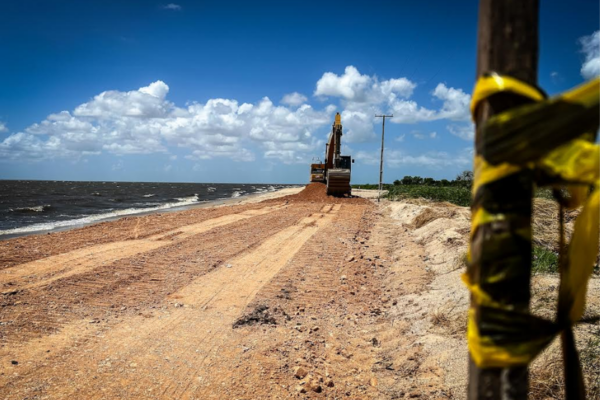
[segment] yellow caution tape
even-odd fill
[[[471,308],[469,311],[468,322],[468,346],[474,362],[481,368],[487,368],[502,367],[511,364],[526,364],[530,358],[527,353],[516,355],[514,349],[507,348],[494,345],[494,342],[488,338],[479,334],[479,330],[475,321],[475,310]]]
[[[521,170],[520,166],[504,163],[494,166],[488,164],[481,156],[477,155],[474,158],[474,176],[479,177],[473,182],[472,191],[473,197],[481,187],[486,184],[510,175]]]
[[[485,99],[499,92],[509,92],[537,101],[545,100],[545,96],[539,89],[511,77],[507,76],[502,76],[495,73],[491,73],[480,78],[476,84],[472,98],[470,108],[472,116],[474,117],[477,106]]]
[[[569,312],[569,320],[574,323],[581,318],[584,312],[588,281],[593,271],[598,252],[599,234],[599,220],[600,194],[597,188],[591,195],[582,210],[575,223],[573,234],[569,247],[569,264],[565,272],[561,278],[563,281],[564,293],[559,293],[560,296],[566,299],[571,305]]]
[[[551,322],[511,309],[497,301],[482,289],[482,285],[502,282],[511,272],[507,270],[497,272],[479,284],[471,282],[467,274],[463,274],[463,281],[472,294],[473,302],[484,308],[485,312],[476,319],[475,309],[470,309],[467,336],[470,353],[475,364],[482,368],[519,366],[528,364],[546,347],[560,330],[568,329],[581,318],[584,312],[587,287],[598,253],[600,221],[600,147],[593,142],[594,133],[581,132],[578,138],[567,142],[546,153],[537,160],[524,165],[505,163],[491,165],[480,155],[476,155],[474,161],[474,173],[473,196],[485,185],[519,172],[525,168],[537,171],[534,175],[548,178],[556,186],[565,186],[569,194],[568,199],[559,199],[569,207],[584,206],[575,223],[572,238],[568,246],[566,262],[561,273],[561,283],[557,322]],[[600,80],[596,79],[551,100],[546,100],[542,90],[510,77],[491,74],[480,78],[476,85],[472,99],[471,112],[474,117],[478,104],[496,93],[509,92],[538,102],[558,100],[598,109]],[[472,237],[480,226],[503,221],[507,216],[497,213],[491,213],[480,205],[473,212],[471,231]],[[526,114],[506,112],[496,116],[492,123],[500,127],[512,118],[527,118]],[[521,235],[530,238],[530,230],[522,229]],[[469,247],[468,258],[470,263],[472,251]],[[547,115],[550,120],[555,115]],[[539,326],[539,330],[531,328]]]
[[[537,166],[544,170],[551,175],[556,175],[566,182],[573,182],[590,185],[595,184],[598,177],[598,172],[600,169],[600,150],[598,145],[589,142],[588,140],[576,139],[552,151],[538,162]]]

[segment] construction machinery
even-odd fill
[[[316,164],[315,162],[315,158],[313,158],[311,166],[310,178],[310,182],[316,182],[325,183],[326,181],[326,175],[325,164],[321,162],[319,158],[316,159]]]
[[[341,141],[342,131],[341,116],[337,112],[328,141],[326,145],[325,159],[325,163],[315,163],[311,164],[311,182],[319,182],[326,183],[328,195],[342,196],[351,194],[351,188],[350,184],[351,174],[351,164],[355,161],[349,156],[341,156]]]

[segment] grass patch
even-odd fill
[[[426,178],[412,177],[420,179],[421,183],[415,184],[400,183],[398,180],[393,184],[384,184],[382,189],[389,191],[386,197],[390,200],[417,199],[424,199],[441,202],[447,202],[461,206],[469,207],[471,204],[471,185],[467,183],[460,184],[455,181],[435,181],[430,178]],[[551,200],[553,201],[552,190],[547,188],[537,188],[533,197]],[[351,188],[370,190],[378,190],[378,184],[362,184],[358,185],[354,184]],[[427,181],[432,181],[433,183]]]
[[[409,198],[421,198],[429,200],[441,202],[443,201],[462,206],[470,206],[471,200],[471,195],[469,187],[451,186],[438,186],[416,185],[391,185],[387,187],[388,193],[387,197],[391,200],[401,200]]]
[[[587,398],[594,399],[600,398],[600,336],[600,326],[597,330],[596,335],[588,339],[586,343],[580,351],[580,356],[582,365],[583,373],[587,381]]]
[[[552,353],[539,361],[530,369],[531,373],[530,382],[530,394],[529,398],[532,400],[555,400],[564,399],[564,393],[565,387],[564,380],[563,363],[560,350],[559,351],[558,346],[552,349]],[[592,337],[587,338],[580,348],[579,352],[583,375],[588,399],[596,399],[600,398],[600,338],[596,335],[600,334],[600,329],[596,329]]]
[[[547,274],[554,273],[558,273],[558,255],[555,253],[543,247],[534,246],[533,250],[532,271],[535,273],[543,273]]]
[[[430,316],[430,320],[433,325],[442,329],[447,333],[453,336],[458,336],[462,337],[466,332],[467,322],[467,314],[463,312],[454,312],[459,303],[455,301],[450,301],[441,307],[433,311]]]
[[[547,199],[550,200],[554,200],[553,194],[551,189],[549,188],[536,188],[534,195],[534,197],[539,198]]]

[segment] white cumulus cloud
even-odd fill
[[[599,75],[600,75],[600,31],[596,31],[590,35],[580,38],[580,43],[582,47],[582,51],[585,55],[585,60],[581,69],[581,75],[586,79],[591,79]]]
[[[293,92],[285,95],[284,96],[281,101],[281,103],[291,106],[298,106],[304,103],[308,100],[307,97],[297,92]]]
[[[448,87],[443,83],[439,83],[431,94],[437,100],[442,100],[442,107],[438,110],[429,109],[418,105],[414,100],[399,99],[395,99],[389,102],[389,107],[394,116],[390,121],[394,123],[413,123],[447,119],[458,121],[465,121],[470,119],[469,109],[470,99],[470,95],[459,89]]]
[[[433,92],[433,96],[443,101],[442,109],[437,114],[436,119],[466,120],[470,119],[469,105],[471,100],[470,95],[464,92],[460,89],[451,88],[442,83],[439,83]]]
[[[354,110],[346,109],[342,111],[341,116],[344,132],[344,141],[352,143],[357,143],[370,141],[376,137],[373,129],[375,109],[370,108],[366,108],[362,110]]]
[[[353,66],[347,66],[341,76],[331,72],[327,72],[318,80],[314,94],[318,97],[339,97],[345,110],[342,114],[343,124],[349,130],[347,140],[351,142],[360,142],[372,140],[377,136],[374,130],[374,115],[384,112],[395,115],[389,122],[399,124],[409,124],[445,119],[458,121],[469,120],[469,111],[470,95],[459,89],[447,86],[443,83],[438,84],[431,94],[434,102],[442,101],[441,108],[437,110],[424,107],[411,98],[417,85],[406,77],[395,78],[381,81],[375,76],[363,75]]]
[[[73,114],[79,117],[95,117],[100,119],[104,119],[118,117],[140,117],[151,118],[164,117],[171,108],[172,104],[164,100],[169,91],[169,87],[163,81],[156,81],[148,86],[132,91],[126,92],[122,92],[114,90],[110,91],[106,91],[96,96],[89,102],[76,107]]]
[[[375,104],[393,100],[398,97],[402,97],[406,98],[411,96],[416,85],[405,77],[381,81],[374,77],[363,75],[353,66],[347,66],[344,72],[341,76],[331,72],[327,72],[318,80],[314,94],[316,96],[324,96],[339,97],[351,103],[370,103]]]
[[[212,98],[203,103],[192,102],[180,107],[169,100],[170,88],[165,82],[158,80],[136,90],[107,90],[70,110],[57,112],[19,132],[13,133],[0,142],[0,160],[36,160],[60,158],[76,161],[91,155],[106,153],[118,155],[163,153],[169,156],[173,148],[184,148],[182,156],[192,160],[203,160],[221,157],[237,161],[251,161],[260,156],[286,163],[309,162],[312,156],[323,153],[324,140],[330,128],[336,108],[341,114],[344,127],[344,143],[371,142],[379,137],[380,121],[373,115],[384,113],[394,113],[393,123],[414,123],[445,119],[458,122],[469,119],[468,106],[471,97],[461,90],[441,83],[430,93],[433,104],[440,103],[438,109],[431,109],[418,104],[411,97],[417,85],[404,76],[381,81],[378,77],[361,74],[354,66],[347,66],[341,76],[328,71],[317,81],[314,95],[322,99],[339,98],[340,107],[331,104],[314,108],[300,92],[287,93],[277,105],[267,97],[251,103],[240,103],[236,99]],[[461,130],[453,126],[449,132],[464,138]],[[437,134],[427,129],[429,137],[434,138]],[[5,125],[0,122],[0,132],[6,131]]]
[[[450,154],[446,152],[436,151],[427,152],[419,155],[407,154],[399,150],[393,150],[386,154],[387,160],[387,164],[392,168],[396,168],[405,165],[412,165],[424,167],[431,169],[440,169],[448,167],[464,167],[469,166],[472,162],[471,158],[462,153],[456,154]]]
[[[333,108],[329,106],[319,112],[306,104],[291,108],[275,105],[266,97],[254,104],[246,103],[240,104],[234,99],[211,99],[203,104],[195,102],[179,108],[166,99],[170,89],[163,81],[157,81],[147,86],[131,91],[112,90],[103,92],[72,110],[49,115],[45,120],[30,126],[22,132],[10,136],[0,143],[0,155],[5,159],[39,159],[62,158],[78,159],[85,155],[105,153],[118,154],[133,154],[168,153],[170,147],[181,147],[189,150],[188,159],[209,159],[217,157],[226,157],[236,161],[253,161],[256,157],[251,147],[259,147],[267,158],[280,157],[286,160],[310,159],[310,155],[318,143],[314,135],[315,130],[331,123]]]
[[[386,148],[384,154],[384,163],[390,168],[399,168],[405,166],[416,166],[431,170],[438,170],[449,167],[460,168],[468,167],[472,162],[472,157],[468,149],[452,154],[440,151],[432,151],[419,154],[408,153],[399,149],[390,149]],[[378,165],[380,161],[380,155],[378,151],[358,151],[355,156],[356,160],[361,163],[369,165]]]
[[[456,124],[448,125],[447,128],[450,133],[464,140],[469,141],[473,141],[475,133],[475,127],[473,123],[468,123],[466,124]]]
[[[389,120],[397,124],[404,123],[414,123],[424,121],[430,121],[436,119],[436,112],[418,105],[415,101],[409,100],[399,100],[391,102],[390,106],[391,111],[393,114],[393,118]]]
[[[315,96],[328,96],[341,97],[347,100],[358,101],[365,100],[365,94],[369,86],[371,79],[369,76],[360,74],[356,68],[352,66],[347,66],[343,75],[341,76],[331,72],[326,72],[319,80],[316,85]]]

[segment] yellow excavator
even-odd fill
[[[341,141],[342,131],[341,116],[337,112],[328,141],[326,145],[325,159],[325,163],[315,163],[311,164],[310,182],[317,182],[326,183],[328,195],[342,196],[351,194],[351,188],[350,184],[351,174],[351,164],[355,161],[349,156],[341,156]]]

